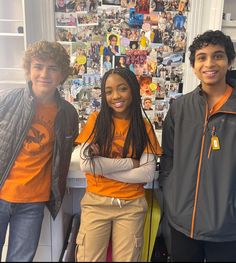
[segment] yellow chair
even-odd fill
[[[145,222],[144,227],[144,242],[142,250],[140,257],[140,261],[143,262],[150,262],[151,259],[154,246],[159,225],[160,222],[161,212],[159,204],[152,189],[146,189],[145,192],[146,199],[148,204],[148,210],[146,214]]]

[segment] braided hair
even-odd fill
[[[108,105],[106,98],[105,89],[105,85],[108,77],[113,74],[117,74],[126,80],[131,89],[132,97],[132,102],[130,106],[130,124],[127,135],[125,141],[121,158],[126,158],[130,148],[132,149],[131,158],[140,159],[140,158],[146,147],[151,147],[150,148],[153,153],[155,152],[147,133],[143,116],[143,112],[152,127],[153,134],[154,132],[151,122],[143,109],[142,104],[140,93],[140,86],[137,79],[135,74],[128,69],[124,68],[115,68],[117,69],[112,69],[106,72],[103,76],[101,84],[101,109],[96,120],[94,128],[87,141],[91,138],[92,139],[87,148],[89,149],[92,144],[95,143],[99,145],[99,156],[109,157],[111,156],[112,146],[112,142],[114,137],[114,133],[115,129],[114,124],[112,117],[112,109]]]

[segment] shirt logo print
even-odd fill
[[[45,134],[41,133],[40,132],[40,131],[33,127],[31,127],[32,135],[32,137],[29,133],[26,138],[26,142],[27,144],[36,143],[41,145],[42,140],[45,138]]]

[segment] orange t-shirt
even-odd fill
[[[216,102],[212,108],[209,113],[212,114],[214,114],[216,112],[224,105],[231,95],[233,91],[233,88],[230,86],[228,84],[225,92],[220,99]]]
[[[144,195],[144,191],[143,184],[138,184],[125,183],[113,180],[105,177],[101,175],[96,175],[96,176],[92,173],[85,173],[87,180],[87,186],[86,191],[95,193],[99,195],[118,198],[123,199],[134,199],[140,197]],[[112,151],[111,158],[120,158],[123,150],[125,140],[128,130],[130,121],[128,120],[113,118],[115,127],[114,139],[112,145]],[[77,138],[76,143],[80,144],[86,142],[95,124],[98,113],[96,112],[91,114],[86,124]],[[145,122],[147,131],[151,142],[153,146],[156,150],[155,154],[161,154],[161,149],[155,135],[152,131],[151,126],[146,120]],[[147,153],[149,148],[146,147],[145,152]],[[128,157],[130,157],[131,151],[130,152]]]
[[[20,202],[24,203],[29,202],[39,202],[48,201],[50,196],[51,180],[51,164],[53,147],[54,137],[54,122],[57,111],[57,107],[55,103],[46,105],[38,103],[36,105],[36,111],[32,123],[22,147],[21,151],[16,159],[12,168],[3,186],[0,190],[0,199],[6,200],[6,201],[19,203]]]

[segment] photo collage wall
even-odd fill
[[[85,123],[90,113],[99,110],[101,103],[100,96],[101,92],[100,87],[102,75],[111,68],[122,67],[128,68],[136,74],[141,88],[140,93],[145,111],[152,122],[155,130],[161,130],[165,116],[172,101],[182,94],[183,65],[185,57],[187,35],[186,31],[187,17],[190,10],[190,1],[186,0],[65,0],[55,0],[55,23],[56,41],[60,42],[67,50],[71,58],[72,73],[61,91],[62,95],[75,106],[78,111],[81,126]]]

